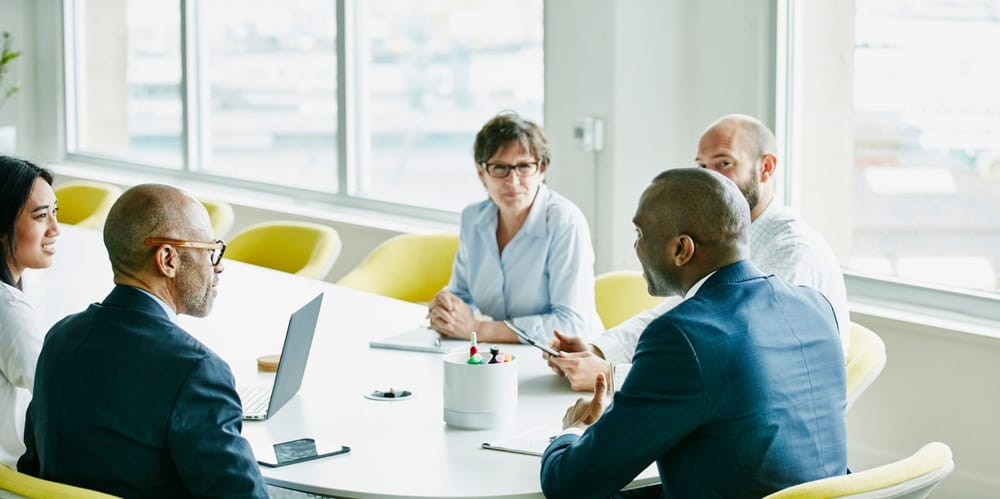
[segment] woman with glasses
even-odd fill
[[[51,186],[53,178],[50,172],[29,162],[6,156],[0,156],[0,255],[2,259],[0,266],[0,463],[13,467],[25,448],[22,442],[24,417],[33,384],[36,362],[41,348],[44,330],[37,314],[22,291],[22,274],[26,268],[40,269],[50,267],[55,251],[55,243],[59,230],[56,220],[57,202]]]
[[[551,159],[548,142],[540,127],[512,112],[504,112],[489,120],[477,134],[474,145],[476,171],[487,192],[488,199],[466,207],[461,214],[460,243],[449,285],[432,300],[428,315],[431,327],[447,337],[469,338],[474,331],[479,341],[517,343],[519,338],[502,322],[508,320],[535,339],[543,342],[553,336],[553,330],[564,332],[594,332],[602,330],[594,301],[593,253],[587,221],[577,206],[548,188],[543,181]]]

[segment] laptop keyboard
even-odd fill
[[[238,393],[240,397],[244,414],[253,415],[265,413],[270,400],[271,392],[270,387],[263,385],[254,385],[256,386],[242,387],[238,387]]]

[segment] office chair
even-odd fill
[[[869,329],[852,321],[850,327],[850,342],[846,359],[847,405],[848,409],[875,380],[884,368],[887,361],[884,343],[878,335]]]
[[[108,495],[104,493],[38,478],[18,472],[5,465],[0,465],[0,497],[7,498],[48,499],[52,498],[69,499],[113,499],[117,496]]]
[[[640,271],[612,271],[597,276],[595,280],[595,302],[597,310],[605,329],[610,329],[640,312],[654,307],[660,304],[662,298],[649,295],[646,282]]]
[[[926,445],[910,456],[898,461],[868,470],[840,476],[811,481],[781,490],[765,497],[765,499],[812,499],[835,498],[868,499],[894,498],[923,499],[954,469],[951,449],[945,444],[938,442],[933,442]]]
[[[239,232],[227,243],[226,258],[269,268],[306,277],[320,279],[326,276],[334,264],[342,249],[341,240],[336,230],[328,226],[314,223],[294,221],[273,221],[253,225]]]
[[[353,270],[341,279],[337,284],[410,302],[425,303],[432,301],[436,293],[443,289],[450,279],[454,260],[459,244],[459,236],[452,234],[433,234],[427,235],[405,234],[390,238],[378,246]]]
[[[102,226],[109,211],[122,190],[114,185],[88,181],[71,181],[54,188],[54,192],[58,202],[59,211],[57,217],[59,222],[90,229],[96,229]]]
[[[235,221],[235,214],[233,208],[226,202],[204,199],[199,199],[208,212],[211,225],[216,238],[225,238]]]

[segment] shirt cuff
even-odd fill
[[[571,426],[562,431],[556,438],[560,437],[564,435],[570,435],[583,436],[584,430],[575,426]]]
[[[591,344],[599,349],[603,355],[604,359],[612,365],[619,363],[627,363],[631,361],[630,352],[626,352],[621,340],[613,331],[608,331],[594,339]]]

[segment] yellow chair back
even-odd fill
[[[211,225],[216,238],[225,238],[235,222],[235,214],[232,206],[227,203],[219,201],[204,199],[200,199],[201,202],[208,212]]]
[[[65,499],[113,499],[117,497],[104,493],[82,488],[45,480],[18,472],[5,465],[0,465],[0,491],[11,493],[18,497],[30,499],[50,499],[54,498]],[[3,493],[0,496],[7,497]]]
[[[663,298],[649,295],[645,280],[640,271],[612,271],[597,276],[595,280],[595,302],[597,311],[606,330],[617,325],[644,310],[653,308],[661,303]]]
[[[96,229],[102,226],[114,202],[123,191],[115,185],[86,181],[72,181],[60,185],[54,189],[59,208],[58,217],[59,222],[91,229]]]
[[[859,324],[851,322],[850,327],[850,342],[846,358],[847,404],[848,409],[875,380],[883,370],[887,361],[885,345],[881,338],[871,330]]]
[[[226,258],[311,278],[321,279],[326,276],[334,264],[342,248],[340,238],[336,230],[328,226],[309,222],[291,221],[273,221],[253,225],[236,234],[227,244]]]
[[[794,499],[861,498],[869,499],[890,498],[924,499],[955,468],[951,450],[947,445],[940,442],[933,442],[926,445],[907,458],[869,470],[809,482],[791,487],[766,496],[765,499]]]
[[[454,260],[459,244],[459,236],[451,234],[433,234],[427,235],[405,234],[388,239],[377,247],[353,270],[337,283],[341,285],[406,301],[421,303],[430,302],[436,293],[445,287],[450,279]]]

